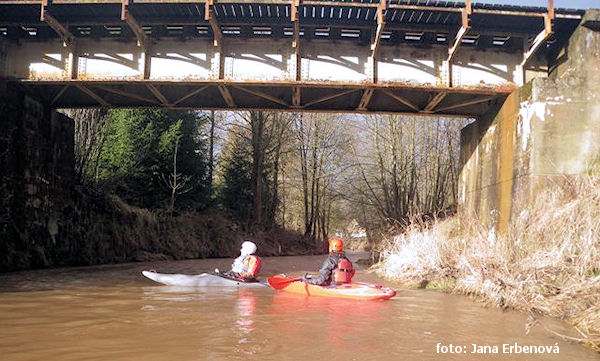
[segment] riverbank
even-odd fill
[[[298,255],[314,254],[318,252],[316,242],[298,233],[279,228],[267,230],[250,228],[237,222],[224,211],[217,209],[208,209],[202,212],[182,211],[172,215],[160,210],[150,210],[129,205],[116,196],[103,194],[94,195],[81,190],[66,197],[67,201],[46,214],[41,207],[27,218],[0,224],[4,240],[0,244],[0,272],[33,269],[120,263],[138,261],[162,261],[219,257],[234,257],[239,255],[239,246],[246,238],[257,243],[261,256]]]
[[[457,216],[429,224],[413,224],[403,234],[387,239],[382,246],[382,262],[375,266],[379,274],[412,287],[435,288],[449,292],[471,295],[497,307],[521,310],[531,315],[529,327],[537,325],[536,316],[547,315],[566,320],[572,324],[581,335],[576,340],[585,344],[600,352],[600,180],[585,177],[574,180],[565,180],[563,184],[549,187],[529,210],[519,215],[505,235],[481,228],[476,220],[470,220]]]

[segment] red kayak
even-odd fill
[[[323,286],[314,285],[305,283],[299,278],[293,278],[282,275],[277,275],[267,279],[267,281],[272,288],[278,290],[282,290],[288,292],[313,296],[367,300],[383,300],[391,298],[396,295],[396,291],[386,287],[365,283],[352,283]]]

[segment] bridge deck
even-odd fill
[[[234,37],[238,36],[291,37],[290,7],[294,0],[216,0],[213,6],[214,14],[227,36]],[[130,12],[151,36],[188,36],[213,37],[209,22],[205,18],[205,0],[131,0]],[[424,0],[388,0],[384,16],[387,31],[392,33],[387,41],[404,41],[398,32],[411,30],[427,33],[444,32],[448,35],[457,32],[461,24],[463,3],[454,1]],[[330,29],[348,28],[347,30],[373,28],[376,24],[378,0],[328,1],[300,1],[298,14],[301,25],[312,28],[317,26],[331,28],[318,34],[307,32],[303,37],[342,38],[354,39],[361,36],[351,32],[337,32]],[[121,14],[123,0],[54,0],[49,7],[51,13],[78,37],[130,37],[135,35],[125,27],[122,31],[106,29],[111,26],[122,26]],[[472,11],[471,34],[495,34],[505,36],[535,36],[543,26],[543,17],[547,12],[547,8],[481,4],[475,4]],[[60,37],[40,19],[40,7],[44,0],[0,0],[0,27],[12,37],[31,38],[26,28],[41,27],[35,36],[55,38]],[[555,33],[560,33],[576,25],[582,14],[582,10],[556,9]],[[261,32],[245,27],[259,27],[263,25],[276,27]],[[289,29],[281,32],[277,27]],[[441,42],[448,44],[447,38]]]
[[[513,89],[531,77],[544,76],[580,20],[583,11],[546,8],[484,5],[450,1],[406,0],[299,1],[294,0],[0,0],[0,76],[22,84],[54,107],[86,107],[90,106],[231,109],[241,108],[322,111],[388,112],[479,116],[493,103],[500,101]]]

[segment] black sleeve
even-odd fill
[[[308,279],[305,281],[308,283],[318,285],[327,285],[331,283],[332,275],[333,270],[337,267],[337,261],[332,257],[328,257],[324,262],[319,272],[319,276],[314,278]]]

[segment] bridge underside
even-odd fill
[[[18,82],[37,98],[55,108],[119,107],[163,107],[183,109],[213,109],[217,110],[246,109],[297,111],[359,112],[398,113],[428,115],[446,115],[472,117],[481,115],[492,105],[504,101],[511,89],[494,88],[486,89],[463,89],[384,86],[367,86],[359,84],[279,83],[236,82],[232,81],[163,81],[139,80],[135,81],[72,81]],[[294,105],[294,96],[301,99]]]
[[[321,1],[295,0],[52,0],[0,0],[0,78],[20,85],[50,107],[163,107],[187,109],[266,109],[294,111],[381,112],[478,117],[528,80],[546,76],[560,61],[560,54],[567,40],[581,20],[581,11],[497,6],[442,1],[380,0]]]

